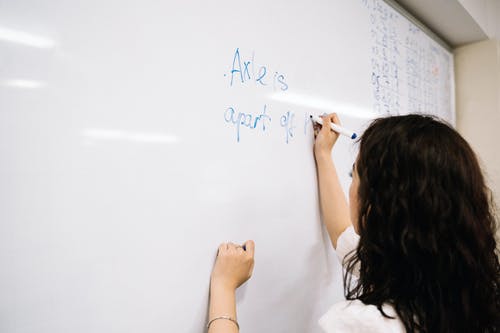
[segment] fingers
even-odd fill
[[[331,131],[330,123],[331,123],[329,116],[325,115],[326,116],[321,116],[321,117],[323,121],[323,125],[321,127],[320,132],[327,134]]]
[[[228,244],[228,250],[234,252],[242,252],[244,251],[242,246],[231,242],[229,243]]]
[[[317,123],[318,122],[313,121],[313,127],[314,131],[319,131],[321,128],[322,127],[321,124]]]
[[[334,123],[338,125],[340,125],[340,120],[337,114],[336,113],[333,113],[329,114],[320,116],[324,121],[327,120],[330,122]]]
[[[321,129],[321,125],[315,122],[313,124],[313,128],[314,138],[316,138],[316,137],[319,133]]]
[[[248,240],[244,243],[245,249],[246,247],[246,251],[252,258],[254,257],[255,249],[255,245],[254,241],[250,240]]]
[[[337,124],[337,125],[341,125],[340,122],[340,120],[337,114],[336,113],[332,113],[327,116],[331,122]]]
[[[315,122],[313,122],[313,131],[315,139],[316,137],[320,132],[324,132],[324,135],[330,134],[331,130],[331,126],[328,126],[332,123],[339,125],[340,125],[340,120],[336,113],[333,113],[329,114],[325,114],[319,117],[321,117],[325,126],[319,124]]]
[[[323,123],[328,125],[331,123],[338,124],[336,125],[341,125],[340,122],[340,120],[337,114],[336,113],[332,113],[327,115],[322,115],[321,118],[323,119]],[[327,128],[330,126],[322,126],[322,128],[328,127]]]
[[[217,254],[225,253],[230,252],[245,253],[249,255],[249,256],[253,258],[254,257],[255,247],[255,243],[251,240],[249,240],[245,242],[243,246],[231,242],[227,243],[223,243],[219,245]]]
[[[228,244],[227,242],[228,249],[234,249],[238,247],[238,245],[234,243],[230,242]]]
[[[323,124],[320,131],[316,134],[322,133],[322,136],[326,138],[338,138],[338,133],[337,133],[331,129],[331,124],[333,123],[339,125],[340,125],[340,121],[336,113],[332,113],[330,114],[321,116],[322,120],[323,120]]]

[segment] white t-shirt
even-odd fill
[[[319,324],[326,333],[405,333],[404,324],[398,319],[391,319],[384,317],[375,305],[366,305],[357,299],[352,301],[344,301],[337,303],[331,307],[327,313],[320,318]],[[356,248],[359,241],[359,235],[356,234],[352,226],[344,231],[338,238],[336,252],[341,262],[348,253]],[[384,312],[391,317],[397,317],[395,312],[391,305],[385,304],[383,307]]]

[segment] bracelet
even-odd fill
[[[232,322],[236,325],[238,330],[239,330],[239,325],[237,321],[229,316],[219,316],[221,317],[217,317],[209,321],[206,327],[207,329],[207,331],[210,327],[210,326],[214,321],[224,319],[224,320],[228,320]]]

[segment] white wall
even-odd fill
[[[460,47],[454,50],[455,60],[456,90],[457,130],[469,141],[481,160],[483,168],[487,176],[488,183],[494,194],[497,205],[497,213],[500,212],[500,141],[499,133],[500,123],[500,44],[498,40],[493,39]],[[500,236],[500,232],[496,235]]]

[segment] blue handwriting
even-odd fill
[[[259,126],[259,128],[262,132],[266,132],[266,121],[271,122],[271,117],[266,113],[267,105],[263,105],[263,110],[260,114],[256,116],[248,113],[238,112],[233,107],[229,107],[225,110],[224,114],[224,118],[226,123],[230,123],[234,125],[236,129],[236,134],[237,142],[240,142],[240,138],[241,126],[254,130]]]
[[[255,71],[256,67],[255,58],[255,53],[252,53],[251,59],[242,59],[239,48],[236,48],[233,58],[230,74],[230,85],[231,87],[238,82],[241,84],[245,84],[246,82],[253,81],[261,86],[265,86],[272,85],[273,90],[279,89],[282,91],[286,91],[289,87],[286,81],[285,75],[276,71],[272,74],[268,67],[263,65],[257,66],[257,75]]]
[[[290,139],[294,137],[294,131],[295,127],[294,122],[295,114],[290,112],[291,111],[288,111],[280,117],[280,125],[285,129],[285,133],[286,143],[288,144]]]

